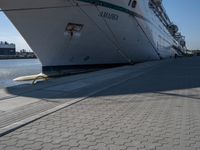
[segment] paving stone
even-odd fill
[[[198,150],[200,146],[200,82],[199,78],[200,74],[200,59],[188,59],[173,61],[169,61],[161,65],[159,69],[156,68],[141,76],[135,79],[132,79],[119,85],[98,93],[86,100],[54,113],[25,126],[0,138],[0,150],[21,148],[22,149],[54,149],[58,150],[67,149],[89,150],[87,149],[124,150]],[[191,69],[190,66],[195,66],[199,69]]]

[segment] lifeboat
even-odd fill
[[[171,34],[174,35],[179,31],[179,29],[177,25],[173,24],[172,24],[168,26],[168,28]]]
[[[152,2],[158,5],[161,5],[162,4],[162,0],[152,0]]]

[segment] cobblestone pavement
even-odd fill
[[[119,84],[119,78],[123,81],[129,79],[129,75],[132,74],[131,78],[135,78],[161,65],[160,62],[149,62],[130,66],[125,66],[96,71],[85,74],[78,74],[78,75],[62,77],[62,78],[51,79],[47,81],[38,83],[36,85],[26,84],[19,85],[5,89],[0,89],[0,137],[5,132],[9,132],[9,130],[13,130],[14,126],[18,127],[23,124],[28,120],[30,121],[34,118],[40,118],[42,112],[42,116],[48,114],[52,111],[54,112],[61,107],[65,107],[71,102],[83,99],[92,93],[96,93],[96,92],[109,87]]]
[[[36,121],[0,138],[0,150],[29,150],[63,150],[122,150],[200,150],[200,78],[200,59],[183,60],[173,61],[158,70],[154,70],[135,79],[126,82],[118,86],[101,92],[96,95],[76,104]]]

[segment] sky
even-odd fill
[[[187,46],[190,49],[200,49],[200,0],[162,0],[168,15],[173,22],[178,25],[179,29],[186,38]],[[5,15],[1,12],[0,13],[0,41],[7,41],[10,43],[15,43],[18,51],[22,49],[31,50],[31,49],[13,25]]]
[[[163,0],[163,3],[167,12],[168,15],[173,22],[178,25],[179,29],[184,36],[186,37],[187,47],[190,49],[200,49],[200,0]]]
[[[23,38],[20,34],[16,29],[14,26],[4,14],[5,13],[0,12],[0,41],[6,41],[10,43],[15,43],[16,45],[17,52],[18,51],[24,49],[28,50],[26,51],[31,51],[31,49]]]

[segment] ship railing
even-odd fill
[[[159,5],[154,2],[155,1],[150,0],[149,3],[149,7],[153,10],[156,15],[160,20],[166,27],[170,24],[171,24],[171,22],[167,14],[165,9],[164,8],[162,4],[159,4]]]

